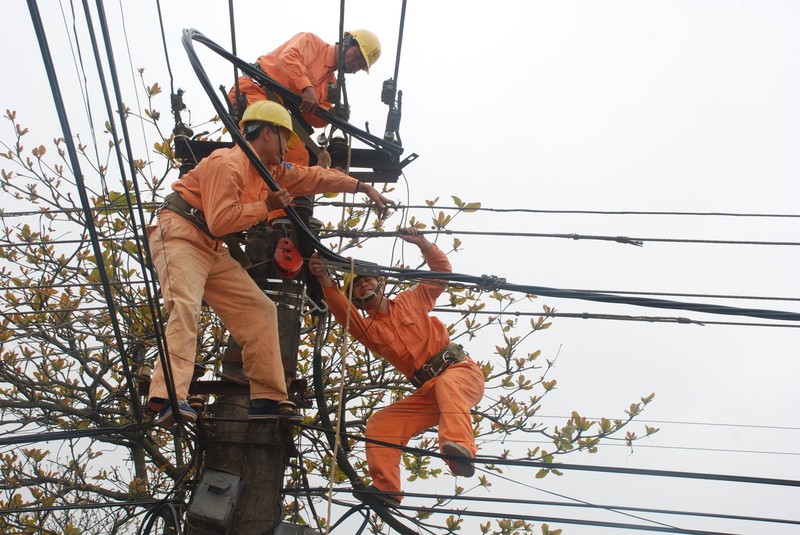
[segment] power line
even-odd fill
[[[682,317],[638,316],[591,313],[569,313],[552,311],[547,313],[537,312],[495,311],[459,309],[437,307],[432,311],[447,313],[456,313],[466,316],[474,314],[481,315],[504,316],[537,316],[558,317],[576,319],[592,319],[657,323],[693,324],[703,326],[709,325],[732,326],[767,327],[800,328],[800,324],[782,324],[747,322],[732,322],[709,320],[694,320]]]
[[[686,451],[698,451],[703,452],[749,454],[789,456],[800,456],[800,452],[791,452],[752,450],[717,448],[690,447],[684,446],[671,446],[636,443],[636,449],[658,449]],[[484,444],[494,444],[502,442],[504,444],[510,443],[519,444],[553,444],[552,440],[528,440],[510,439],[482,440],[478,439],[477,442]],[[621,447],[630,448],[627,444],[609,443],[605,443],[603,447]],[[635,421],[639,423],[643,423],[639,420]]]
[[[129,424],[117,427],[100,427],[88,429],[78,429],[66,431],[41,432],[30,434],[20,435],[16,435],[10,438],[0,438],[0,447],[11,445],[17,446],[23,444],[31,444],[41,442],[60,440],[67,440],[92,437],[104,435],[117,435],[130,433],[150,428],[152,426],[148,424]]]
[[[514,208],[470,207],[468,208],[457,206],[429,205],[409,205],[401,206],[397,208],[409,209],[444,210],[448,211],[471,212],[523,213],[552,214],[595,215],[632,215],[655,216],[676,216],[729,217],[780,218],[800,218],[800,214],[739,213],[729,212],[701,212],[679,211],[635,211],[631,210],[623,211],[581,210],[567,209],[563,210],[549,209]],[[339,201],[329,201],[321,200],[315,203],[316,206],[348,207],[367,208],[371,206],[365,203],[346,203]]]
[[[800,427],[786,426],[772,426],[756,424],[735,424],[727,423],[705,422],[676,421],[670,420],[663,420],[641,419],[636,418],[638,422],[645,423],[670,424],[683,425],[709,426],[718,427],[749,428],[756,429],[779,430],[785,430],[800,431]],[[537,414],[537,418],[560,419],[570,418],[568,416],[546,415]],[[600,418],[588,418],[593,420],[597,420]]]
[[[679,471],[617,467],[594,465],[587,465],[564,463],[552,463],[522,459],[514,459],[484,456],[473,457],[473,462],[487,465],[514,466],[542,469],[555,469],[561,471],[578,471],[666,477],[689,479],[698,479],[731,482],[793,487],[800,487],[800,481],[780,478],[771,478]],[[398,449],[406,453],[418,456],[426,456],[435,457],[447,460],[454,457],[434,451],[405,446],[400,446],[394,443],[371,439],[358,435],[341,432],[342,436],[352,440]],[[299,422],[300,427],[311,430],[324,432],[329,431],[321,427]]]
[[[664,243],[699,244],[734,245],[781,246],[800,246],[800,242],[744,240],[729,240],[677,238],[639,237],[593,235],[585,235],[574,233],[542,233],[520,232],[481,231],[438,229],[429,231],[419,230],[418,234],[439,235],[462,235],[500,237],[558,238],[576,240],[612,241],[617,243],[633,245],[641,247],[645,242]],[[372,238],[395,237],[397,232],[368,231],[328,230],[322,229],[320,233],[322,238],[333,238],[337,237],[352,238]]]
[[[107,507],[148,507],[156,505],[161,505],[165,503],[183,503],[183,500],[173,499],[163,500],[137,500],[114,502],[93,503],[85,504],[73,503],[60,506],[38,506],[10,509],[0,509],[0,515],[33,513],[63,511],[103,509]]]
[[[615,510],[683,516],[691,516],[743,521],[763,522],[800,525],[800,520],[785,519],[779,518],[736,515],[679,510],[637,507],[602,504],[597,504],[582,502],[571,502],[523,499],[519,498],[500,498],[489,496],[469,496],[462,494],[446,495],[446,500],[517,505],[531,505],[591,509]],[[403,492],[404,497],[422,498],[434,500],[445,498],[440,494],[435,494],[412,492]],[[348,488],[335,488],[335,492],[352,493],[354,489]],[[322,492],[322,488],[317,489],[308,489],[303,492],[309,492],[313,494],[318,494]],[[299,494],[300,492],[295,489],[284,489],[285,494]],[[426,508],[426,510],[436,511],[436,508]]]

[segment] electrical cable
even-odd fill
[[[560,501],[537,500],[518,498],[501,498],[490,496],[469,496],[462,494],[447,495],[415,492],[405,492],[405,498],[423,498],[433,500],[445,498],[449,501],[459,501],[528,506],[526,505],[588,509],[600,509],[612,511],[617,510],[680,516],[692,516],[730,520],[785,524],[800,525],[800,520],[767,517],[749,516],[732,514],[710,513],[699,511],[692,511],[626,506],[580,502],[575,503]],[[343,493],[352,493],[352,488],[338,488],[334,490]],[[317,488],[319,489],[309,489],[308,492],[320,494],[327,489]],[[426,510],[436,510],[427,507]]]
[[[472,459],[474,463],[505,466],[516,466],[540,469],[549,469],[609,473],[632,475],[656,476],[691,479],[697,479],[789,487],[800,487],[800,481],[780,478],[770,478],[678,471],[628,468],[593,465],[586,465],[563,463],[552,463],[522,459],[513,459],[484,456],[480,456]],[[349,433],[342,433],[346,438],[361,442],[394,448],[416,456],[426,456],[435,457],[447,460],[460,460],[455,456],[442,454],[436,451],[428,450],[406,446],[399,446],[394,443],[371,439],[362,436]],[[310,430],[323,431],[320,427],[304,423],[298,423],[299,426]]]
[[[116,312],[105,264],[99,245],[97,233],[91,211],[85,209],[91,204],[88,199],[81,169],[67,116],[63,97],[59,86],[55,69],[36,0],[28,0],[28,6],[43,59],[55,105],[63,133],[69,159],[78,188],[78,192],[84,211],[85,224],[92,241],[92,248],[96,259],[104,294],[107,298],[107,306],[118,349],[121,354],[121,363],[127,380],[127,384],[131,398],[135,398],[136,390],[132,380],[122,335]],[[138,405],[133,404],[134,415],[138,422],[142,417]]]
[[[332,449],[337,440],[336,434],[345,434],[342,430],[335,431],[331,421],[325,397],[325,390],[323,382],[322,347],[327,337],[323,335],[323,324],[329,320],[329,313],[327,310],[324,315],[319,318],[318,330],[315,340],[312,358],[313,374],[313,384],[321,426],[316,428],[325,435]],[[372,496],[365,495],[365,499],[380,518],[402,535],[414,535],[414,531],[397,520],[380,501]],[[347,455],[340,449],[335,455],[338,468],[348,477],[354,487],[363,488],[364,484],[352,466]]]
[[[159,359],[162,366],[167,390],[174,417],[179,424],[179,428],[184,432],[184,421],[178,409],[178,402],[175,391],[164,326],[165,322],[154,296],[158,294],[156,279],[152,272],[152,267],[144,260],[145,256],[152,258],[147,237],[143,234],[139,242],[140,233],[135,221],[132,198],[142,199],[136,176],[135,161],[130,143],[126,143],[128,161],[132,177],[131,182],[134,188],[134,194],[128,188],[126,179],[122,181],[125,189],[127,204],[136,238],[136,249],[144,280],[150,279],[150,283],[145,285],[148,305],[152,316]],[[123,135],[126,140],[130,139],[124,114],[125,107],[121,97],[122,93],[117,72],[109,31],[102,0],[96,0],[99,21],[106,50],[107,58]],[[112,132],[116,133],[110,102],[106,96],[106,101]],[[131,384],[132,378],[126,361],[123,368]],[[105,86],[99,56],[97,62],[101,80]],[[89,24],[88,0],[83,0]],[[124,167],[121,156],[119,156],[120,170],[124,175]],[[140,222],[146,219],[140,206],[139,211]]]
[[[682,317],[636,316],[593,313],[571,313],[550,311],[546,314],[539,312],[469,310],[467,309],[461,310],[443,307],[435,307],[432,312],[452,313],[464,316],[477,315],[506,316],[521,317],[528,316],[533,317],[540,316],[557,317],[573,319],[591,319],[656,323],[665,323],[688,324],[703,326],[713,325],[726,326],[767,327],[792,328],[800,328],[800,324],[779,324],[744,322],[731,322],[707,320],[694,320]]]
[[[800,218],[800,214],[754,213],[719,212],[660,211],[636,211],[630,210],[624,211],[581,210],[569,209],[560,210],[552,209],[514,208],[471,207],[467,208],[460,206],[444,206],[432,204],[427,205],[407,205],[407,209],[424,209],[429,210],[434,209],[447,211],[470,212],[523,213],[570,215],[613,215],[662,216],[698,216],[702,217],[767,218]],[[339,201],[321,201],[316,205],[338,207],[346,204]],[[355,204],[354,207],[370,206],[365,204]]]
[[[794,321],[800,321],[800,313],[754,309],[741,309],[710,305],[700,305],[656,299],[635,298],[622,298],[605,294],[574,292],[545,287],[509,284],[503,279],[486,275],[478,277],[455,273],[441,273],[380,266],[381,271],[403,277],[435,278],[457,282],[473,284],[484,290],[507,290],[556,297],[618,303],[659,308],[683,309],[715,314],[740,315]],[[193,41],[198,41],[229,61],[239,62],[243,71],[265,83],[270,83],[263,73],[230,54],[195,30],[184,30],[182,40],[195,73],[210,99],[215,109],[237,144],[245,153],[273,192],[280,189],[266,167],[247,145],[237,128],[214,92],[206,73],[194,50]],[[306,228],[293,208],[289,206],[285,211],[295,226],[296,231],[304,234],[322,256],[328,261],[346,265],[346,259],[328,249]],[[297,105],[298,96],[282,87],[275,92],[284,92],[288,101]],[[317,110],[316,114],[332,123],[338,119],[322,110]],[[361,270],[375,268],[363,262],[356,263]],[[360,139],[366,142],[370,137],[373,142],[378,138],[361,133]],[[388,149],[390,144],[381,146]]]
[[[521,232],[487,231],[453,230],[449,229],[437,229],[419,232],[423,234],[441,234],[449,236],[479,236],[504,237],[555,238],[589,241],[609,241],[641,247],[647,242],[661,243],[731,245],[784,246],[800,246],[800,242],[781,241],[745,240],[729,240],[682,238],[631,237],[621,236],[585,235],[574,233],[543,233]],[[339,237],[348,238],[360,237],[369,238],[377,238],[392,237],[397,233],[390,231],[374,231],[358,232],[335,229],[335,230],[321,230],[322,239]]]
[[[348,351],[349,339],[347,336],[342,336],[341,339],[340,351],[341,359],[340,363],[342,380],[340,380],[338,395],[339,402],[337,407],[336,424],[338,429],[342,429],[344,407],[345,403],[344,398],[344,378],[346,374],[346,356]],[[328,504],[326,524],[326,535],[330,532],[332,508],[332,491],[335,478],[330,477],[330,491],[328,497]],[[339,452],[341,435],[337,431],[335,438],[331,460],[330,474],[335,473],[335,463]],[[344,326],[344,332],[349,332],[350,316],[351,308],[348,308],[346,319]],[[349,294],[348,298],[352,302],[353,289],[355,285],[354,280],[349,286]],[[352,257],[351,259],[351,269],[350,276],[354,277],[354,265]]]
[[[170,84],[170,93],[174,95],[174,82],[166,39],[163,21],[161,2],[160,0],[156,0],[156,4],[161,37],[165,61],[168,73]]]

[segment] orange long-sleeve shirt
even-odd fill
[[[298,34],[276,49],[269,53],[261,56],[257,59],[257,64],[270,77],[298,94],[308,87],[313,88],[321,107],[327,110],[332,107],[332,103],[327,100],[327,84],[335,82],[336,59],[335,47],[324,42],[317,36],[308,32]],[[327,123],[313,115],[303,114],[304,119],[314,127],[324,127]]]
[[[409,379],[433,356],[442,350],[451,341],[446,327],[438,318],[428,315],[435,305],[438,296],[444,291],[444,284],[432,282],[421,283],[389,300],[389,315],[372,310],[366,318],[361,315],[356,307],[350,303],[338,287],[324,287],[324,295],[327,303],[338,322],[345,326],[348,307],[350,308],[349,328],[351,333],[365,346],[385,359]],[[432,245],[423,255],[429,266],[434,271],[451,272],[452,268],[446,256],[436,245]]]
[[[268,192],[268,187],[246,155],[238,146],[228,149],[218,149],[201,161],[197,167],[187,173],[172,185],[172,189],[193,207],[203,212],[210,231],[217,237],[247,229],[258,223],[267,219],[268,210],[265,202]],[[293,196],[310,195],[329,192],[354,192],[359,181],[337,170],[286,164],[268,167],[278,184]]]

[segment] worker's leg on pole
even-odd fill
[[[242,349],[242,358],[244,373],[249,378],[252,399],[272,399],[278,401],[287,400],[286,384],[279,343],[276,305],[260,289],[242,266],[224,250],[212,268],[207,281],[204,295],[207,302],[215,311]]]
[[[423,388],[403,399],[373,414],[367,421],[366,438],[391,443],[399,446],[405,446],[411,437],[435,425],[439,419],[439,415],[435,396],[431,389]],[[403,452],[398,448],[378,445],[366,442],[366,453],[369,471],[376,489],[387,492],[401,492],[400,473],[400,463]]]
[[[479,366],[470,359],[451,366],[435,380],[434,389],[440,414],[439,427],[439,438],[440,448],[447,441],[454,442],[465,447],[474,458],[477,450],[474,436],[472,419],[470,411],[483,397],[485,386],[485,378]]]
[[[178,215],[165,210],[159,216],[159,222],[149,238],[152,261],[157,271],[165,306],[169,314],[165,335],[170,356],[170,367],[178,400],[186,400],[194,369],[197,347],[197,330],[207,273],[215,259],[209,246],[213,241],[195,226]],[[160,359],[156,360],[148,397],[166,399],[168,395]]]

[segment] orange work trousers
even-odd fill
[[[474,456],[477,452],[470,411],[483,397],[485,385],[484,375],[475,362],[468,358],[463,362],[450,366],[440,375],[428,381],[414,393],[378,411],[368,419],[366,431],[366,438],[403,446],[415,435],[438,424],[440,450],[445,441],[455,442],[465,447]],[[365,444],[369,472],[377,489],[386,492],[401,492],[400,465],[402,454],[401,449],[369,443]]]
[[[251,399],[267,398],[280,401],[288,398],[279,344],[276,306],[259,288],[241,265],[231,257],[221,240],[211,238],[194,225],[176,213],[165,210],[159,214],[158,224],[150,234],[149,241],[152,260],[158,274],[165,306],[169,314],[166,330],[166,336],[170,368],[178,400],[186,400],[193,373],[197,348],[197,331],[203,298],[217,314],[242,349],[243,370],[250,381]],[[169,398],[160,359],[157,360],[150,386],[150,398]]]

